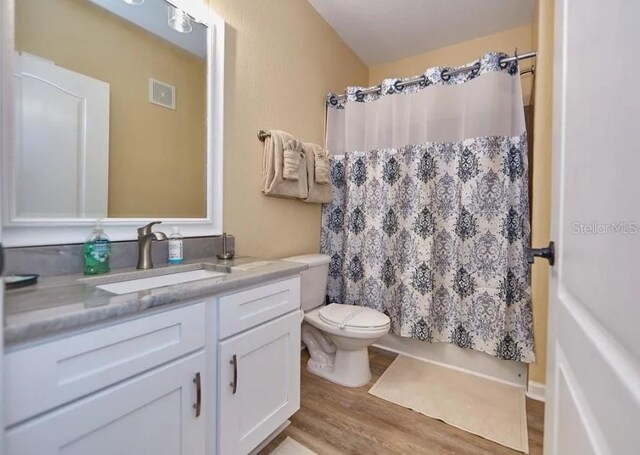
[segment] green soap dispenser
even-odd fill
[[[84,275],[93,275],[110,272],[110,267],[109,263],[111,252],[111,242],[109,238],[104,232],[101,220],[97,220],[96,225],[84,244],[83,248],[84,266]]]

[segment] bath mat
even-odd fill
[[[396,358],[369,391],[372,395],[443,421],[448,424],[508,447],[529,454],[525,391],[524,388],[505,384],[401,355]]]
[[[271,455],[317,455],[316,453],[302,445],[296,441],[289,437],[287,437],[284,441],[279,444],[274,451],[271,452]]]

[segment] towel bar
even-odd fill
[[[264,142],[265,141],[268,136],[269,138],[271,134],[270,133],[263,130],[259,130],[257,134],[258,139],[262,142]]]

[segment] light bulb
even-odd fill
[[[170,27],[177,31],[181,33],[189,33],[193,30],[192,26],[191,19],[188,14],[184,11],[176,8],[172,6],[168,6],[168,23]]]

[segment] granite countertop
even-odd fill
[[[4,339],[8,346],[83,328],[112,319],[191,299],[219,294],[296,274],[306,269],[308,265],[278,260],[269,261],[248,257],[240,257],[233,260],[221,261],[216,258],[203,258],[187,261],[177,266],[163,265],[147,271],[137,271],[133,268],[117,269],[108,274],[89,277],[80,274],[41,278],[37,285],[21,289],[6,291],[4,301]],[[201,263],[213,267],[232,267],[231,271],[221,276],[126,294],[118,295],[100,289],[95,286],[123,279],[135,279],[201,269]]]

